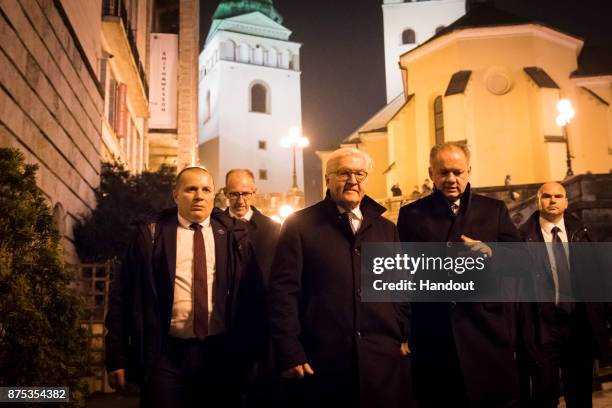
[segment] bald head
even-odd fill
[[[548,221],[557,224],[563,217],[564,213],[568,206],[567,194],[563,185],[557,182],[551,182],[553,181],[544,183],[538,190],[537,195],[537,200],[538,208],[542,217]]]

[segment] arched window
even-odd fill
[[[445,28],[445,26],[443,25],[439,25],[441,26],[436,27],[435,32],[436,35],[438,33]]]
[[[440,144],[444,143],[444,124],[443,101],[442,96],[439,96],[434,99],[433,108],[434,119],[435,139],[435,144]]]
[[[269,104],[270,97],[268,89],[264,84],[256,82],[252,85],[250,89],[250,112],[270,113],[270,102]]]
[[[402,36],[402,44],[412,44],[416,43],[416,36],[414,30],[410,29],[407,29],[403,31]]]

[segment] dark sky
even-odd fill
[[[275,0],[274,5],[284,19],[283,25],[294,32],[290,40],[302,43],[301,54],[301,80],[303,132],[311,141],[311,146],[305,150],[305,172],[306,196],[309,203],[316,202],[320,197],[320,162],[315,154],[314,150],[326,150],[334,147],[384,105],[386,100],[385,91],[382,13],[382,0]],[[584,38],[587,45],[603,47],[612,49],[612,0],[495,0],[495,7],[525,17],[541,21]],[[212,15],[220,1],[201,1],[201,47],[210,27]]]

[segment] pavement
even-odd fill
[[[114,393],[110,394],[98,394],[91,397],[87,402],[87,408],[104,408],[108,407],[117,408],[139,408],[139,398],[136,396],[124,396]],[[593,393],[593,408],[612,408],[612,382],[602,384],[603,391],[598,391]],[[565,408],[565,404],[562,400],[558,408]]]

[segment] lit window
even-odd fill
[[[269,113],[269,94],[268,90],[266,86],[260,83],[256,83],[251,86],[250,93],[250,111],[252,112]]]

